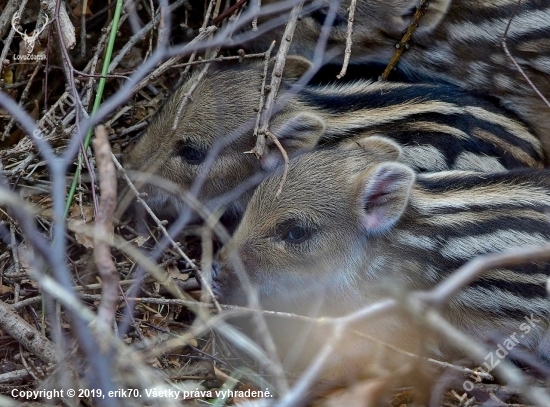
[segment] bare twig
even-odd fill
[[[284,169],[280,183],[277,191],[275,196],[278,197],[281,193],[284,185],[286,181],[289,169],[289,159],[288,155],[283,147],[275,135],[269,131],[267,131],[266,134],[273,142],[277,146],[281,153],[283,157],[284,161]]]
[[[11,371],[6,373],[0,374],[0,383],[8,383],[22,380],[27,379],[30,375],[29,371],[26,369],[21,369],[19,370]]]
[[[275,103],[279,88],[282,80],[284,67],[286,60],[286,56],[290,47],[298,18],[303,5],[304,1],[299,1],[291,10],[289,19],[287,25],[283,34],[283,38],[278,51],[275,61],[270,86],[270,91],[267,97],[264,110],[261,117],[257,137],[256,144],[252,151],[258,159],[264,155],[266,132],[268,131],[269,123]]]
[[[100,204],[95,223],[94,246],[94,257],[102,282],[102,298],[98,311],[98,327],[100,331],[112,329],[117,304],[118,292],[118,283],[119,277],[116,266],[112,260],[110,247],[107,242],[112,241],[113,232],[113,215],[116,207],[117,197],[117,190],[116,171],[111,158],[111,151],[106,130],[103,126],[97,126],[96,131],[96,138],[93,142],[99,176],[101,196]]]
[[[63,49],[63,45],[67,49],[71,49],[75,46],[76,42],[75,28],[71,22],[70,18],[66,9],[65,3],[60,1],[54,0],[45,0],[46,2],[48,11],[50,15],[55,16],[55,18],[59,20],[58,27],[60,28],[59,33],[61,40],[60,45]]]
[[[253,21],[252,19],[252,29],[253,31],[257,31],[258,30],[257,21],[257,17],[254,17]],[[261,0],[257,0],[254,2],[255,6],[255,10],[260,10],[261,4]]]
[[[277,42],[273,41],[268,49],[264,54],[264,68],[262,76],[262,81],[260,89],[260,97],[257,116],[255,126],[252,134],[256,137],[258,136],[259,127],[263,109],[264,105],[265,89],[269,64],[271,53],[276,43]],[[254,153],[251,151],[247,153]]]
[[[86,26],[86,13],[88,6],[88,0],[83,0],[82,4],[81,21],[81,36],[80,34],[81,42],[81,47],[80,54],[81,58],[85,58],[86,56],[87,45],[86,40],[87,35]]]
[[[187,91],[183,96],[181,100],[178,105],[178,109],[175,116],[173,125],[172,126],[172,130],[176,130],[178,125],[181,113],[183,109],[187,103],[190,99],[192,94],[198,85],[204,77],[208,71],[210,64],[206,64],[196,77],[195,77],[193,82]]]
[[[112,158],[117,168],[122,174],[131,191],[135,194],[137,200],[144,208],[151,217],[163,234],[171,243],[174,249],[187,263],[193,269],[200,274],[202,273],[192,260],[185,254],[181,248],[172,238],[160,220],[141,197],[139,192],[126,173],[126,172],[113,154]],[[211,285],[205,282],[205,287],[218,309],[222,309],[221,308],[212,291]]]
[[[345,76],[351,55],[352,40],[353,30],[354,17],[356,6],[357,0],[352,0],[349,9],[348,23],[346,37],[346,44],[344,56],[344,60],[342,68],[340,72],[337,76],[337,79],[340,79]]]
[[[15,232],[15,226],[12,224],[10,224],[10,248],[12,252],[12,256],[13,258],[15,271],[16,273],[20,273],[20,266],[18,250],[18,246],[16,241]]]
[[[477,371],[470,369],[466,367],[460,366],[450,363],[430,358],[424,358],[418,355],[404,350],[359,331],[355,330],[352,330],[352,333],[356,336],[363,338],[371,342],[375,343],[384,347],[394,352],[405,355],[405,356],[419,360],[423,360],[429,363],[433,364],[437,366],[451,369],[460,372],[465,375],[469,375],[476,374],[479,378],[492,381],[494,378],[491,374],[481,371]]]
[[[202,278],[206,280],[205,282],[207,286],[212,286],[212,263],[213,257],[212,230],[208,227],[204,227],[201,236],[201,266]],[[201,301],[204,302],[209,303],[211,299],[210,293],[206,289],[201,291]]]
[[[54,344],[44,337],[33,327],[20,317],[12,307],[4,302],[0,300],[0,325],[4,331],[14,338],[28,350],[34,354],[44,362],[55,364],[58,360],[55,350]]]
[[[550,243],[548,245],[515,249],[500,253],[493,253],[480,256],[470,261],[461,267],[448,278],[439,284],[429,292],[421,295],[422,299],[440,306],[445,304],[464,287],[468,285],[483,273],[487,271],[499,268],[518,266],[529,262],[546,261],[550,261]]]
[[[265,53],[261,53],[247,54],[243,55],[233,56],[220,56],[207,59],[203,59],[196,61],[187,62],[179,64],[176,64],[171,67],[173,69],[185,67],[190,66],[199,65],[214,62],[220,62],[234,60],[238,60],[254,58],[260,58],[265,56]]]
[[[403,52],[409,47],[408,43],[412,37],[416,29],[419,25],[419,22],[421,18],[425,13],[428,6],[429,2],[428,0],[420,0],[420,4],[417,8],[412,20],[405,33],[401,39],[400,42],[395,45],[396,49],[390,61],[381,76],[381,80],[387,80],[391,72],[397,64]]]
[[[510,18],[507,25],[501,41],[501,45],[504,51],[507,56],[512,62],[516,68],[539,97],[540,97],[549,108],[550,106],[550,102],[546,98],[535,85],[527,75],[510,52],[507,46],[507,36],[513,20],[516,15],[522,0],[518,0],[515,7],[511,17]]]
[[[232,6],[227,9],[221,14],[212,20],[212,24],[217,24],[229,16],[237,10],[247,2],[249,0],[240,0]]]
[[[550,106],[550,101],[544,96],[527,75],[510,52],[507,46],[506,37],[504,37],[501,43],[504,51],[508,57],[513,63],[516,68],[521,74],[531,87],[549,108]]]

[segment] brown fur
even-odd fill
[[[331,84],[324,86],[308,86],[300,93],[288,99],[287,90],[311,65],[301,57],[289,56],[285,65],[284,80],[279,95],[289,100],[278,108],[270,122],[270,129],[278,138],[288,154],[292,156],[315,148],[349,144],[353,145],[362,139],[378,135],[390,137],[403,148],[403,161],[419,171],[436,171],[455,169],[493,172],[518,167],[541,167],[543,162],[541,145],[527,127],[493,104],[460,91],[455,87],[443,85],[386,83],[360,80],[350,84]],[[194,76],[171,96],[134,148],[124,158],[125,169],[155,173],[189,190],[201,172],[206,170],[205,163],[191,163],[182,156],[182,148],[190,147],[208,154],[224,142],[206,176],[206,181],[200,190],[199,198],[205,202],[231,191],[255,174],[272,168],[282,161],[279,151],[271,142],[260,162],[252,154],[243,154],[254,146],[253,128],[256,121],[264,64],[260,61],[211,68],[181,112],[176,129],[172,129],[182,100],[196,77]],[[161,217],[176,217],[183,205],[178,198],[166,193],[156,185],[147,185],[143,189],[148,195],[147,201]],[[248,190],[229,204],[229,212],[238,219],[242,213],[253,191]]]
[[[513,56],[530,79],[546,99],[550,99],[550,2],[538,0],[523,0],[514,16],[517,0],[432,0],[413,37],[408,50],[402,55],[398,66],[405,71],[433,79],[451,82],[467,89],[498,97],[504,105],[518,113],[535,131],[543,143],[546,154],[550,153],[550,108],[533,90],[506,55],[500,43],[509,21],[513,17],[508,34],[507,46]],[[379,62],[385,64],[389,62],[404,30],[408,27],[419,0],[358,0],[355,14],[351,63]],[[322,21],[313,14],[302,18],[298,23],[291,47],[292,52],[311,58],[320,33]],[[349,0],[343,0],[338,11],[339,23],[331,29],[328,48],[336,48],[343,54],[346,39]],[[272,39],[279,39],[284,27],[251,41],[250,46],[252,50],[265,50]],[[278,0],[266,0],[261,3],[267,5]]]
[[[261,303],[268,309],[313,316],[339,316],[348,314],[387,297],[398,296],[409,290],[427,290],[476,255],[550,243],[547,214],[550,207],[550,183],[547,172],[538,169],[490,175],[455,171],[417,176],[406,165],[386,161],[393,158],[380,149],[381,139],[370,145],[367,140],[362,149],[321,151],[305,154],[293,161],[281,196],[274,198],[282,175],[265,180],[257,189],[232,240],[220,254],[219,263],[214,268],[214,290],[223,302],[240,304],[244,302],[243,288],[230,259],[231,253],[239,256],[252,286],[257,288]],[[544,286],[550,273],[550,263],[540,263],[488,272],[457,294],[444,310],[445,317],[463,331],[482,340],[492,335],[507,336],[519,330],[525,316],[534,315],[540,322],[520,341],[522,346],[550,358],[550,302]],[[401,314],[382,317],[354,326],[361,331],[407,351],[420,352],[424,349],[438,357],[447,359],[457,356],[456,352],[415,323],[414,318]],[[306,365],[328,336],[322,328],[310,336],[301,320],[289,328],[280,318],[273,322],[272,331],[284,354],[294,353],[294,367]],[[341,373],[344,368],[363,368],[376,358],[378,347],[350,333],[338,348],[329,375]],[[309,338],[301,348],[299,339],[303,336]]]

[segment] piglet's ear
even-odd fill
[[[401,158],[402,152],[401,146],[392,140],[385,137],[376,135],[377,136],[369,136],[356,140],[349,140],[343,143],[341,147],[342,148],[347,150],[360,149],[367,151],[371,157],[371,160],[375,160],[375,162],[392,161],[397,161]]]
[[[288,55],[285,60],[285,65],[283,71],[283,77],[290,79],[298,79],[302,76],[311,68],[312,64],[309,60],[303,57],[296,55]]]
[[[410,191],[415,179],[415,173],[408,167],[398,163],[381,163],[373,169],[367,170],[362,176],[360,180],[360,212],[362,215],[362,227],[369,233],[383,233],[389,230],[402,216],[408,203]]]
[[[271,126],[271,130],[290,157],[314,149],[325,131],[326,126],[324,121],[320,116],[310,113],[299,113],[288,115],[282,115],[275,120]],[[273,142],[268,139],[267,141],[268,151],[264,155],[261,160],[262,167],[267,170],[272,169],[283,162],[283,158],[278,148]]]

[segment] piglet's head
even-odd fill
[[[244,289],[257,288],[261,300],[267,308],[300,312],[300,303],[309,303],[312,298],[324,298],[328,309],[344,312],[342,298],[353,296],[355,282],[368,271],[370,256],[374,256],[379,247],[404,214],[415,177],[411,169],[397,161],[401,153],[395,143],[380,137],[370,137],[341,149],[317,151],[303,155],[292,161],[285,184],[279,197],[275,196],[282,177],[280,173],[264,181],[257,189],[232,240],[223,250],[215,266],[214,287],[221,299],[229,303],[244,303]],[[235,255],[240,260],[237,268],[234,263]]]
[[[197,195],[204,204],[231,192],[233,197],[225,201],[226,208],[235,218],[240,219],[254,188],[242,186],[246,181],[259,172],[272,169],[282,162],[278,148],[268,140],[267,150],[261,160],[257,160],[253,154],[245,154],[255,146],[254,129],[258,115],[258,109],[261,93],[264,71],[263,60],[231,65],[212,66],[204,76],[200,70],[189,78],[182,86],[173,92],[137,143],[124,157],[124,165],[127,170],[143,172],[140,180],[146,201],[156,214],[165,218],[174,218],[182,211],[184,203],[178,194],[168,193],[159,180],[166,180],[186,191],[192,188],[197,179],[202,179],[202,187]],[[314,149],[325,130],[325,123],[321,117],[294,107],[286,104],[270,119],[270,128],[290,156]],[[278,94],[282,96],[286,94],[290,86],[310,68],[311,64],[302,57],[288,56],[283,73],[283,83]],[[154,174],[156,178],[146,177]]]

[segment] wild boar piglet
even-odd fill
[[[349,83],[331,83],[324,85],[308,85],[294,96],[288,93],[292,86],[311,66],[306,59],[290,55],[286,61],[283,84],[278,99],[287,101],[278,107],[270,121],[270,129],[291,157],[313,149],[324,149],[345,145],[354,145],[357,140],[378,135],[388,137],[401,146],[403,153],[402,160],[416,170],[429,172],[456,169],[491,172],[522,167],[542,167],[544,160],[541,144],[528,128],[510,112],[481,97],[468,94],[456,87],[442,84],[416,84],[373,82],[361,78]],[[205,203],[237,189],[253,175],[270,170],[281,162],[280,152],[271,142],[261,161],[244,152],[252,150],[256,140],[253,131],[256,122],[264,64],[260,61],[248,61],[241,64],[212,66],[180,111],[180,104],[197,77],[193,76],[170,97],[136,145],[124,158],[125,169],[152,173],[173,182],[188,191],[200,175],[207,171],[198,197]],[[158,215],[169,218],[177,216],[184,206],[179,196],[167,193],[156,181],[143,186],[147,202]],[[253,191],[252,187],[228,202],[227,214],[239,220]],[[209,152],[213,154],[219,148],[211,166],[206,165]]]
[[[488,174],[460,171],[416,175],[408,166],[394,161],[399,152],[378,138],[374,144],[365,139],[362,148],[311,152],[292,160],[280,197],[275,197],[282,175],[278,174],[264,181],[256,190],[232,239],[220,253],[214,268],[214,291],[222,302],[237,304],[246,303],[245,289],[257,288],[261,302],[266,309],[312,316],[342,316],[399,293],[430,289],[468,261],[479,255],[550,243],[550,173],[544,170],[528,169]],[[520,332],[526,317],[535,322],[514,344],[550,358],[550,301],[545,285],[550,275],[550,264],[538,262],[488,271],[457,293],[443,309],[444,316],[460,330],[479,339],[501,334],[503,338]],[[449,360],[457,356],[453,349],[414,323],[414,318],[404,312],[357,324],[355,329],[407,351],[418,352],[425,346],[433,356]],[[293,354],[295,366],[305,366],[328,335],[299,321],[294,324],[272,318],[272,332],[283,354]],[[347,366],[366,366],[377,346],[351,334],[338,348],[342,355],[334,360],[334,373]],[[250,287],[240,278],[232,256],[238,256],[250,282]]]
[[[543,142],[546,154],[550,153],[550,24],[550,0],[524,0],[520,1],[498,0],[432,0],[421,3],[427,3],[427,8],[398,63],[399,68],[413,76],[451,83],[466,89],[497,97],[504,106],[514,111],[529,125]],[[357,0],[353,26],[351,64],[364,64],[369,62],[388,63],[421,2],[417,0]],[[311,59],[330,5],[339,3],[334,24],[329,33],[327,48],[339,50],[343,55],[346,45],[348,18],[351,0],[312,2],[322,7],[309,14],[304,14],[296,26],[290,51]],[[249,45],[251,50],[264,51],[275,38],[280,44],[284,25],[270,33],[254,38]],[[270,6],[283,0],[264,0],[262,6]],[[506,32],[506,46],[503,46],[503,39]],[[340,55],[338,63],[344,59]],[[315,5],[311,3],[306,9]]]

